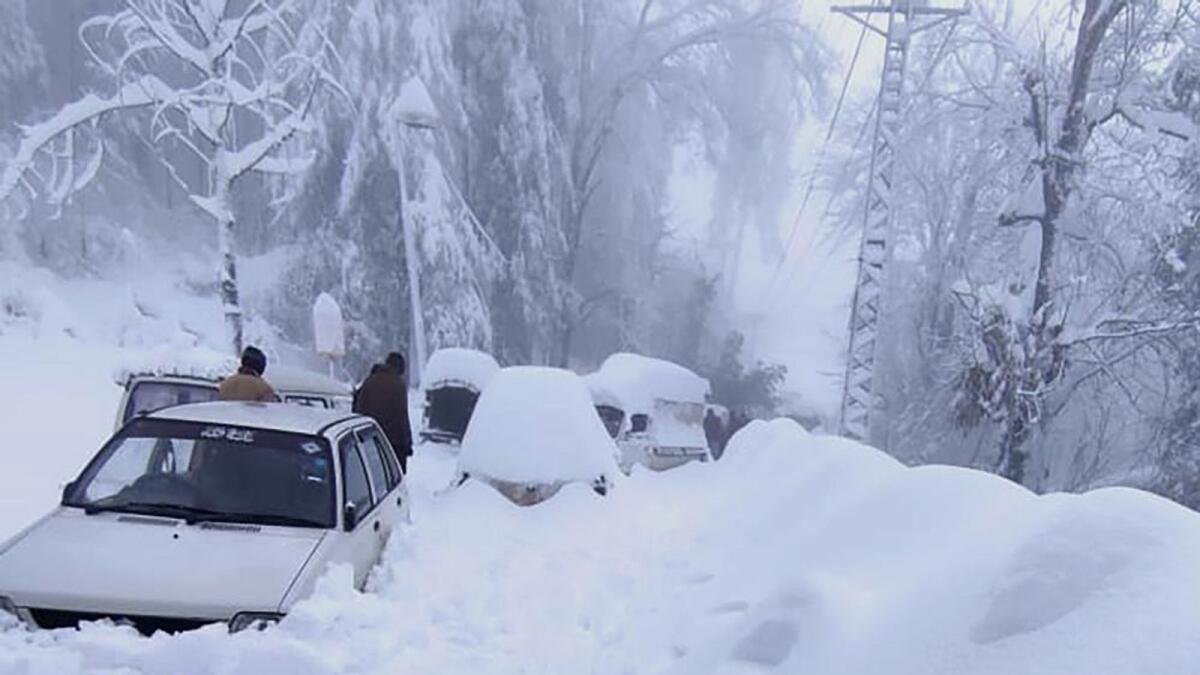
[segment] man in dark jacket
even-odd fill
[[[267,361],[265,354],[255,346],[247,346],[242,353],[241,364],[236,374],[229,376],[222,381],[218,390],[218,399],[224,401],[275,402],[280,399],[271,386],[262,377],[266,369]]]
[[[394,449],[402,469],[407,473],[407,461],[412,452],[412,435],[409,418],[407,385],[405,377],[406,364],[402,355],[394,352],[389,354],[382,368],[373,371],[356,392],[352,412],[371,417],[377,421]]]

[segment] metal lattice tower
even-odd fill
[[[849,327],[849,345],[841,408],[840,431],[843,436],[884,446],[878,418],[883,406],[874,384],[885,277],[895,214],[892,202],[897,138],[901,121],[905,73],[911,40],[914,35],[964,14],[965,10],[932,7],[927,0],[887,0],[872,6],[842,6],[832,8],[886,39],[884,62],[875,118],[863,231],[860,245],[858,274]],[[877,16],[885,20],[882,26],[876,25]]]

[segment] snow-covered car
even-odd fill
[[[380,557],[388,534],[409,520],[404,474],[385,436],[373,420],[350,413],[282,404],[212,402],[173,407],[133,419],[108,441],[77,478],[65,487],[60,506],[0,547],[0,607],[34,627],[61,628],[101,619],[128,622],[143,633],[186,631],[209,623],[226,622],[233,631],[278,620],[300,599],[310,594],[318,577],[332,564],[350,564],[360,588]]]
[[[234,370],[231,363],[214,368],[171,366],[141,371],[126,371],[118,374],[117,381],[124,391],[114,427],[118,429],[135,416],[169,407],[216,400],[218,387],[222,378]],[[328,409],[350,411],[353,391],[350,386],[328,376],[301,368],[272,364],[264,376],[285,403]]]
[[[600,369],[584,377],[597,414],[620,448],[620,467],[627,473],[636,462],[654,470],[667,470],[691,461],[707,461],[712,457],[703,425],[711,386],[706,379],[675,363],[634,354],[617,353],[605,360]]]
[[[424,397],[423,423],[419,438],[428,442],[450,445],[459,445],[462,441],[480,395],[500,367],[491,355],[475,350],[456,348],[440,349],[434,353],[422,374]]]
[[[585,483],[600,495],[607,494],[617,470],[617,449],[596,414],[587,390],[579,376],[567,370],[537,367],[511,367],[498,372],[481,395],[463,441],[459,457],[460,482],[473,479],[488,483],[518,505],[532,505],[552,497],[567,483]]]

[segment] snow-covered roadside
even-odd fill
[[[638,471],[604,499],[577,485],[538,507],[518,509],[481,484],[446,491],[454,459],[438,449],[421,448],[412,470],[414,525],[392,540],[367,594],[354,592],[346,572],[329,574],[317,594],[272,631],[228,636],[219,626],[176,637],[140,638],[127,629],[98,626],[76,633],[0,632],[0,672],[70,673],[476,673],[811,673],[864,674],[1193,673],[1200,654],[1194,627],[1200,624],[1200,516],[1146,494],[1117,488],[1082,496],[1036,497],[995,477],[956,468],[907,469],[875,451],[835,439],[809,436],[791,422],[756,423],[739,435],[722,461],[659,474]]]
[[[0,629],[0,675],[276,673],[666,673],[824,673],[843,675],[1145,673],[1191,675],[1200,661],[1200,583],[1200,516],[1148,494],[1117,488],[1084,495],[1037,497],[994,476],[946,467],[905,468],[881,453],[842,440],[809,435],[792,422],[754,423],[736,437],[720,462],[659,473],[637,471],[602,499],[584,485],[568,486],[546,503],[522,510],[476,482],[452,490],[455,456],[437,447],[420,447],[410,466],[414,524],[393,538],[367,594],[353,591],[348,571],[336,570],[281,625],[265,633],[228,634],[221,625],[178,636],[139,637],[130,629],[94,624],[81,631],[31,632],[12,626]],[[161,286],[63,282],[41,277],[18,279],[0,273],[0,298],[9,303],[17,288],[29,311],[0,325],[0,463],[0,539],[46,511],[111,429],[119,391],[110,378],[114,367],[145,351],[193,346],[206,329],[220,335],[220,308]]]

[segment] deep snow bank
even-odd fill
[[[317,594],[272,631],[228,636],[217,626],[188,635],[142,639],[121,628],[95,626],[78,633],[0,632],[0,672],[70,673],[472,673],[814,673],[879,675],[1083,673],[1194,674],[1200,655],[1195,626],[1200,625],[1200,516],[1147,494],[1115,488],[1082,496],[1037,497],[1002,480],[972,471],[937,467],[906,469],[881,453],[841,440],[809,436],[790,421],[752,424],[735,438],[722,461],[659,474],[637,471],[606,499],[573,485],[539,507],[518,509],[484,484],[445,490],[455,459],[436,448],[419,448],[411,473],[415,525],[393,538],[368,594],[355,593],[344,571],[328,575]]]

